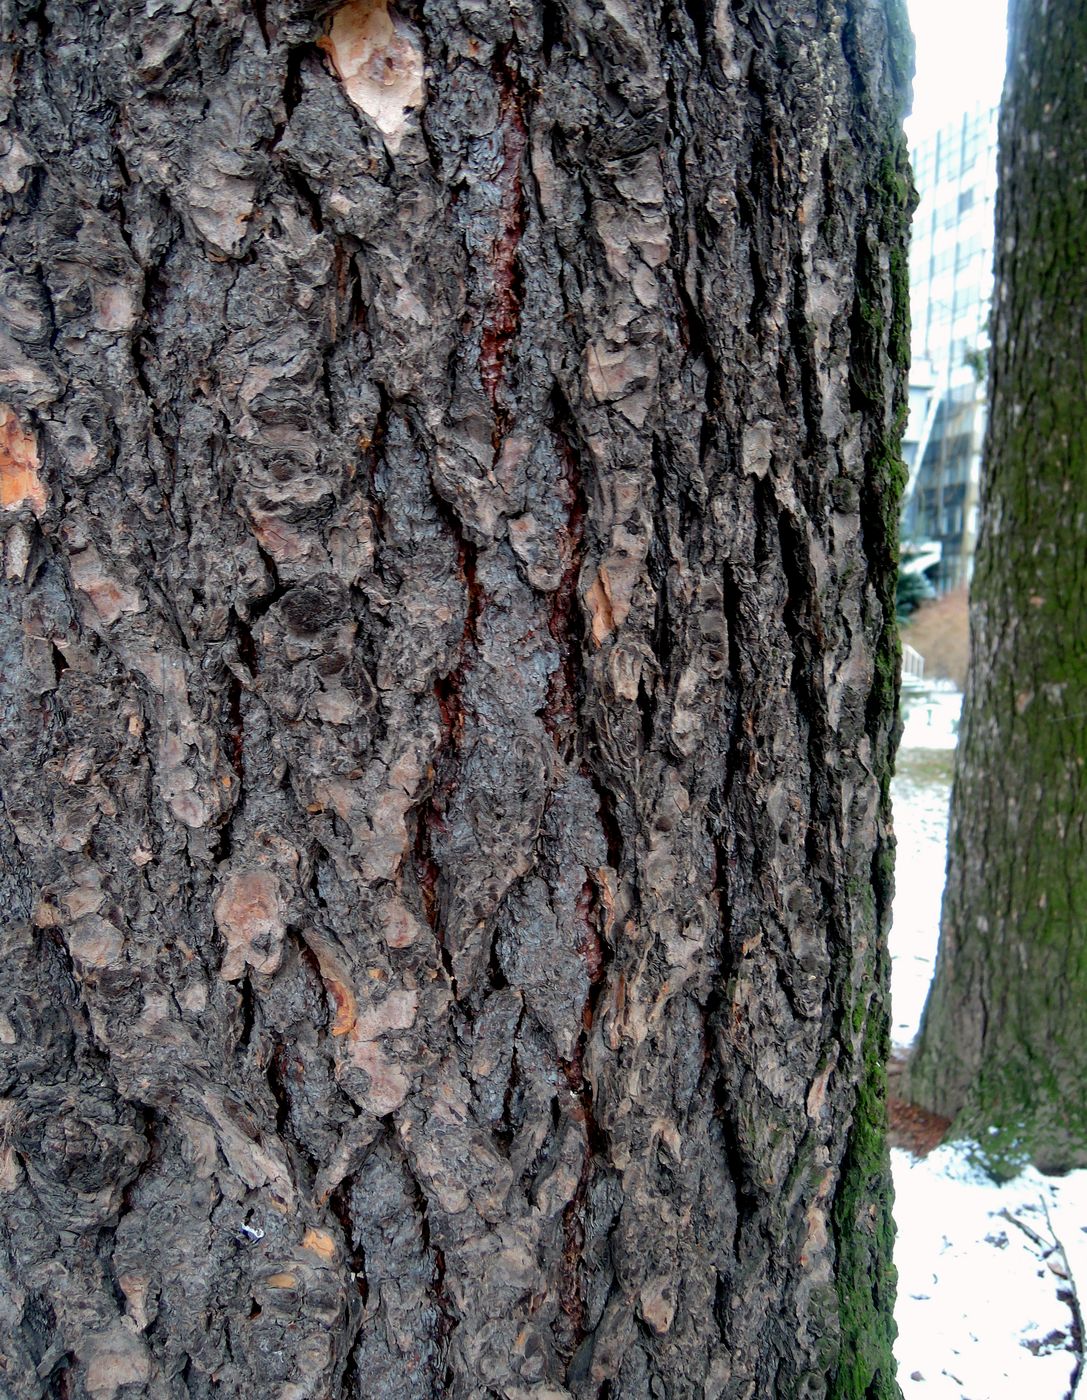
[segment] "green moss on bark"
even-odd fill
[[[886,1061],[889,1051],[888,1019],[884,1010],[871,1009],[863,1046],[863,1077],[859,1088],[848,1150],[834,1207],[833,1224],[838,1255],[838,1292],[842,1350],[828,1393],[832,1400],[898,1400],[893,1347],[896,1331],[893,1316],[896,1276],[893,1261],[894,1227],[892,1213],[893,1196],[886,1139]]]
[[[867,717],[881,789],[881,835],[858,916],[871,933],[854,985],[859,989],[848,1017],[855,1038],[849,1053],[860,1074],[847,1153],[835,1197],[833,1226],[838,1258],[837,1289],[841,1344],[836,1366],[830,1372],[827,1393],[831,1400],[898,1400],[893,1344],[896,1333],[893,1315],[895,1293],[893,1195],[887,1146],[886,1068],[889,1046],[887,930],[893,885],[894,848],[890,830],[890,785],[896,744],[901,649],[895,607],[898,564],[898,521],[907,472],[899,450],[907,412],[906,387],[909,359],[908,227],[915,200],[905,141],[899,126],[890,124],[870,194],[883,260],[862,250],[860,287],[853,324],[862,341],[856,389],[863,394],[872,380],[890,374],[895,388],[883,431],[876,434],[869,450],[861,509],[870,571],[880,610]],[[893,0],[886,7],[887,41],[893,73],[904,91],[912,74],[913,41],[903,5]]]

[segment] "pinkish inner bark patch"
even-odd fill
[[[424,105],[423,53],[416,33],[403,19],[389,14],[387,0],[352,0],[335,11],[329,34],[317,42],[328,55],[352,103],[372,120],[382,133],[390,153],[397,154],[412,113]]]

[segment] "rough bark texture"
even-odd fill
[[[1027,1159],[1052,1170],[1087,1165],[1087,689],[1087,594],[1083,578],[1087,451],[1087,12],[1075,0],[1021,0],[1011,6],[1008,78],[1001,118],[990,402],[981,532],[972,596],[971,666],[953,799],[949,872],[938,966],[909,1081],[919,1102],[958,1120],[958,1131],[977,1135],[995,1172],[1014,1171]]]
[[[183,0],[137,6],[53,1],[7,9],[3,145],[4,817],[2,1394],[17,1397],[753,1397],[893,1397],[889,1191],[882,1132],[890,850],[886,793],[895,711],[894,571],[909,186],[899,128],[909,44],[897,3],[427,0],[415,7]]]

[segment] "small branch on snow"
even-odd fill
[[[1043,1197],[1041,1202],[1050,1234],[1063,1265],[1068,1305],[1072,1314],[1072,1350],[1076,1361],[1065,1400],[1074,1400],[1084,1372],[1085,1360],[1084,1351],[1085,1339],[1083,1311],[1070,1262],[1063,1243],[1054,1230],[1047,1202]]]
[[[1005,1208],[999,1212],[1000,1217],[1017,1227],[1042,1251],[1042,1257],[1048,1262],[1053,1255],[1059,1255],[1062,1270],[1050,1269],[1067,1283],[1066,1289],[1058,1290],[1058,1297],[1067,1303],[1072,1314],[1071,1343],[1070,1349],[1075,1359],[1075,1365],[1064,1400],[1074,1400],[1085,1369],[1084,1345],[1085,1341],[1084,1318],[1077,1288],[1068,1257],[1061,1239],[1055,1232],[1046,1200],[1042,1196],[1041,1204],[1050,1236],[1048,1241],[1041,1236]]]
[[[1047,1241],[1015,1216],[1006,1208],[999,1212],[1000,1217],[1017,1227],[1037,1246],[1041,1249],[1048,1252],[1052,1250],[1053,1246],[1052,1242]]]

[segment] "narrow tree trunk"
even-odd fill
[[[1013,0],[1010,17],[1009,69],[1001,117],[992,362],[981,536],[972,591],[972,656],[952,807],[949,869],[939,960],[909,1081],[917,1101],[958,1120],[957,1131],[978,1136],[994,1172],[1013,1172],[1028,1159],[1053,1170],[1087,1165],[1087,805],[1083,796],[1087,751],[1087,594],[1083,588],[1084,501],[1087,496],[1087,255],[1087,15],[1077,3]]]
[[[886,793],[895,705],[894,569],[909,190],[899,126],[908,39],[898,6],[870,0],[662,5],[653,0],[439,0],[395,13],[376,0],[328,11],[293,0],[108,6],[53,0],[7,13],[3,372],[4,946],[0,1056],[5,1078],[4,1394],[78,1397],[892,1397],[890,1230],[883,1096],[890,849]]]

